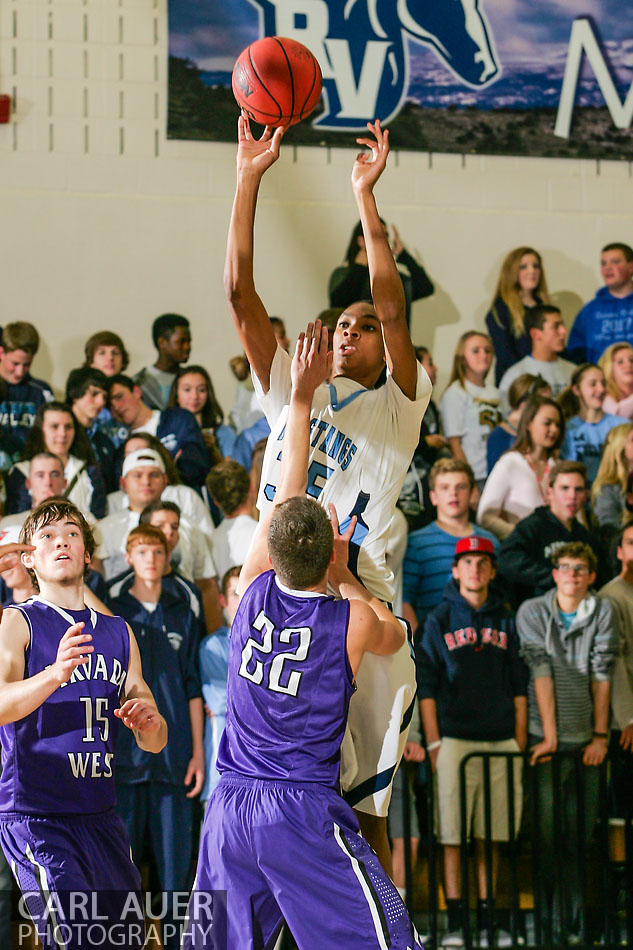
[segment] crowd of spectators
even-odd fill
[[[605,285],[575,318],[568,340],[560,310],[550,302],[541,254],[529,247],[516,248],[504,261],[486,323],[488,333],[473,328],[459,338],[445,391],[429,405],[399,502],[403,543],[393,544],[393,573],[400,575],[402,612],[415,632],[423,729],[406,756],[419,761],[424,743],[439,783],[439,839],[444,846],[449,926],[443,945],[460,947],[459,815],[455,805],[457,766],[466,749],[534,749],[533,761],[560,748],[584,749],[589,822],[596,784],[590,774],[611,749],[617,818],[633,793],[633,415],[633,249],[615,242],[602,249],[601,270]],[[68,375],[63,402],[56,399],[51,386],[30,374],[40,341],[36,327],[21,321],[4,326],[0,350],[0,463],[4,496],[0,540],[15,540],[29,509],[59,494],[74,501],[95,526],[96,548],[89,585],[105,607],[125,617],[135,630],[148,680],[176,738],[159,757],[122,749],[117,774],[119,808],[129,827],[135,859],[140,860],[145,830],[150,831],[162,888],[183,888],[191,861],[192,800],[202,791],[205,801],[215,784],[214,759],[224,716],[229,624],[235,611],[235,581],[254,532],[262,452],[269,429],[257,401],[244,355],[230,361],[237,383],[235,403],[227,416],[219,405],[207,367],[188,362],[194,348],[188,319],[165,313],[153,322],[154,363],[129,376],[126,343],[113,331],[96,332],[85,344],[85,361]],[[362,231],[353,231],[345,262],[330,277],[330,309],[322,315],[332,330],[343,306],[369,297],[367,258]],[[433,284],[393,229],[392,245],[408,303],[433,294]],[[28,577],[14,557],[0,563],[1,602],[22,602],[33,594]],[[495,842],[508,840],[507,804],[495,778]],[[577,893],[561,909],[552,908],[552,925],[577,930]],[[434,384],[438,370],[428,346],[419,345],[417,356]],[[480,794],[469,799],[475,837],[482,837]],[[283,320],[271,318],[279,347],[290,347]],[[545,791],[541,807],[543,840],[551,840]],[[481,919],[494,895],[480,889]]]

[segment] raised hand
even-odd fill
[[[337,573],[347,570],[349,551],[349,543],[353,535],[357,522],[356,516],[352,517],[349,525],[344,534],[340,533],[338,516],[334,504],[330,503],[328,506],[328,512],[334,535],[333,543],[333,547],[335,554],[335,560],[330,566],[330,574],[334,577]]]
[[[238,174],[249,174],[261,178],[265,172],[279,157],[281,141],[284,131],[281,127],[274,130],[267,125],[259,139],[255,138],[252,133],[248,117],[242,112],[238,120],[238,140],[237,163]]]
[[[125,701],[119,708],[114,710],[114,715],[118,717],[126,726],[134,731],[141,732],[148,734],[156,732],[160,729],[161,723],[161,718],[152,704],[148,703],[140,699],[132,698]]]
[[[315,390],[319,385],[327,380],[331,374],[332,354],[328,352],[328,332],[318,319],[314,323],[310,322],[305,331],[300,332],[291,365],[291,376],[293,391],[296,396],[311,400]]]
[[[375,139],[365,138],[356,138],[357,143],[371,149],[370,153],[364,152],[359,154],[356,159],[352,171],[352,186],[356,195],[372,192],[375,184],[384,170],[389,152],[389,135],[388,130],[381,130],[380,120],[376,120],[375,123],[367,123],[367,128],[373,135]]]
[[[84,622],[79,622],[69,627],[60,640],[57,653],[56,659],[51,668],[54,677],[61,684],[66,683],[76,668],[88,662],[88,655],[94,651],[94,646],[88,645],[92,638],[91,634],[83,634]]]

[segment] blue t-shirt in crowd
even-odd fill
[[[409,536],[403,567],[403,601],[410,604],[414,609],[419,623],[423,623],[426,613],[442,601],[444,589],[451,576],[451,569],[457,543],[459,538],[442,530],[435,521],[425,527],[412,532]],[[499,542],[495,535],[474,524],[473,531],[468,536],[476,535],[491,540],[497,552]]]
[[[561,458],[579,461],[586,465],[589,485],[595,480],[599,468],[603,446],[608,433],[614,427],[623,424],[626,420],[617,415],[605,413],[600,421],[596,423],[585,422],[580,416],[574,416],[567,422],[565,436],[561,450]]]
[[[564,628],[567,632],[569,630],[577,615],[578,610],[570,612],[565,612],[558,608],[558,613]]]

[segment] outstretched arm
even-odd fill
[[[251,366],[265,391],[269,389],[270,369],[276,350],[276,340],[265,308],[255,289],[253,270],[255,213],[260,182],[265,171],[278,159],[283,130],[279,127],[274,133],[267,127],[259,140],[254,138],[247,118],[241,114],[238,122],[237,184],[229,230],[224,275],[225,292],[233,321]]]
[[[363,153],[357,157],[352,172],[352,185],[362,225],[367,254],[373,303],[382,328],[387,364],[395,382],[409,399],[415,400],[417,381],[417,369],[415,353],[411,341],[406,321],[406,305],[402,282],[393,257],[384,228],[379,216],[373,191],[375,185],[385,168],[389,150],[388,131],[381,129],[380,120],[366,125],[374,138],[358,138],[357,143],[368,147],[372,153]]]
[[[256,576],[269,569],[267,541],[268,531],[275,507],[289,498],[304,495],[307,483],[311,408],[315,389],[330,376],[331,356],[328,352],[328,332],[318,319],[314,324],[309,323],[305,333],[299,335],[291,367],[292,390],[287,420],[283,437],[280,481],[275,496],[274,504],[260,521],[238,583],[238,592],[243,593]]]

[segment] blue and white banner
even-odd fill
[[[237,107],[231,97],[231,68],[242,49],[261,36],[278,35],[293,37],[308,46],[320,62],[324,79],[322,101],[312,117],[287,133],[294,143],[349,145],[368,120],[378,117],[390,127],[393,146],[438,151],[633,158],[633,4],[628,0],[342,0],[170,0],[169,136],[179,138],[223,140],[234,138]]]

